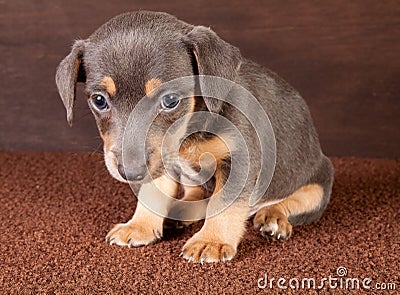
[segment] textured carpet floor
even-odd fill
[[[274,281],[273,289],[260,290],[257,285],[258,278],[270,277],[292,279],[314,278],[318,281],[330,275],[339,278],[336,272],[338,267],[344,267],[348,270],[346,278],[372,278],[371,288],[377,283],[396,283],[397,291],[383,292],[395,294],[400,288],[400,160],[333,159],[336,175],[331,203],[320,221],[312,225],[296,227],[292,238],[287,243],[266,241],[250,226],[234,260],[224,264],[201,265],[188,263],[178,256],[185,241],[200,228],[202,224],[195,224],[183,231],[169,234],[167,239],[150,246],[132,249],[110,246],[103,239],[113,224],[128,220],[133,213],[136,203],[129,186],[116,182],[108,175],[100,154],[70,153],[0,152],[0,293],[93,294],[135,294],[139,293],[158,294],[222,293],[251,294],[258,292],[278,293],[279,289]],[[338,287],[335,292],[340,293],[346,292]],[[329,292],[326,286],[322,294]],[[370,294],[382,294],[374,290]]]

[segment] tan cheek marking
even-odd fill
[[[112,78],[108,76],[106,76],[100,81],[99,85],[105,88],[106,91],[112,96],[114,96],[116,93],[116,87],[114,82]]]
[[[154,78],[150,80],[145,83],[145,92],[147,96],[152,90],[153,90],[161,85],[163,83],[159,80]]]
[[[190,104],[190,111],[188,112],[193,113],[195,110],[196,98],[194,97],[189,98],[191,99]]]
[[[104,133],[100,132],[100,135],[104,143],[104,147],[105,151],[106,152],[110,151],[110,149],[112,145],[112,137],[108,132]]]
[[[154,134],[151,129],[149,130],[147,139],[148,141],[149,147],[151,147],[153,151],[149,159],[149,164],[148,168],[149,172],[152,177],[152,178],[156,177],[160,169],[163,165],[161,157],[161,151],[160,142],[162,142],[162,136],[157,135],[159,134]]]

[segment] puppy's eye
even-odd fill
[[[180,101],[178,95],[174,94],[169,94],[164,96],[163,96],[161,100],[161,107],[165,110],[171,110],[175,108],[176,108]]]
[[[91,96],[92,102],[92,103],[94,106],[96,108],[101,111],[108,109],[108,105],[107,100],[103,95],[99,94],[95,94]]]

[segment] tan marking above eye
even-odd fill
[[[148,80],[145,84],[145,92],[147,96],[152,90],[153,90],[161,85],[162,83],[161,81],[155,78]]]
[[[112,78],[108,76],[106,76],[100,81],[99,85],[102,87],[104,87],[107,92],[112,96],[114,96],[116,93],[116,86]]]

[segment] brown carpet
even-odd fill
[[[396,283],[397,291],[368,292],[372,294],[395,293],[400,289],[400,236],[400,160],[342,158],[333,160],[336,171],[336,179],[331,203],[320,221],[308,226],[296,227],[293,237],[287,243],[266,241],[250,227],[234,260],[224,264],[201,265],[188,263],[178,256],[185,241],[200,228],[201,224],[194,225],[181,232],[169,233],[167,239],[150,246],[131,249],[108,245],[104,239],[112,224],[128,220],[133,213],[136,202],[129,187],[114,180],[108,175],[100,154],[74,153],[0,152],[0,293],[93,294],[135,294],[139,293],[160,294],[220,293],[253,294],[260,291],[256,282],[265,275],[269,277],[291,279],[315,278],[318,282],[329,275],[339,277],[336,273],[338,267],[346,267],[348,271],[346,278],[372,278],[372,287],[377,283]],[[279,289],[274,281],[273,289],[267,288],[261,292],[278,293]],[[334,291],[340,294],[346,291],[341,289]],[[326,285],[322,293],[329,292]]]

